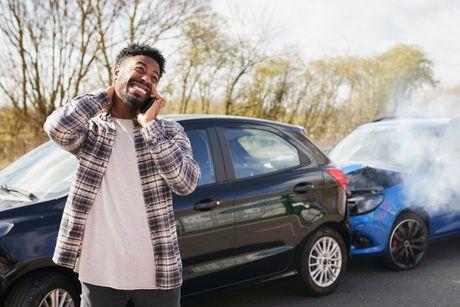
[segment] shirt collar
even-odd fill
[[[113,117],[111,113],[105,111],[100,114],[100,118],[105,121],[113,124]],[[137,120],[137,117],[133,117],[133,122],[135,127],[140,125]]]

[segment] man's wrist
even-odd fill
[[[148,143],[153,146],[157,144],[160,140],[164,139],[164,135],[162,127],[159,121],[157,120],[151,120],[142,127],[141,132]]]
[[[138,122],[143,128],[149,125],[150,125],[157,120],[157,117],[151,118],[147,118],[144,113],[139,113],[137,116],[137,120]]]

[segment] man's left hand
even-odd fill
[[[152,98],[156,99],[152,105],[150,107],[145,113],[138,113],[137,118],[138,121],[141,126],[144,127],[148,124],[147,123],[153,120],[156,120],[157,116],[162,108],[166,102],[158,93],[156,89],[156,87],[153,87],[151,94],[151,98]]]

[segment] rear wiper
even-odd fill
[[[3,191],[9,193],[9,194],[16,193],[24,196],[31,200],[31,201],[38,200],[38,197],[33,194],[21,189],[10,187],[9,187],[6,185],[1,185],[0,187],[0,191]]]

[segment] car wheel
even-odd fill
[[[347,250],[343,239],[338,232],[330,228],[321,228],[312,234],[307,240],[303,248],[299,265],[299,276],[306,291],[309,295],[320,296],[326,295],[330,293],[335,289],[342,278],[345,272],[347,264]]]
[[[428,243],[428,230],[426,224],[417,214],[411,213],[404,213],[397,218],[392,229],[389,239],[387,251],[384,258],[384,263],[388,268],[396,270],[406,270],[415,268],[421,261],[426,251]]]
[[[38,307],[74,307],[79,305],[80,301],[79,291],[76,286],[68,276],[59,273],[49,272],[42,272],[33,274],[20,281],[11,291],[7,297],[5,302],[5,306]]]

